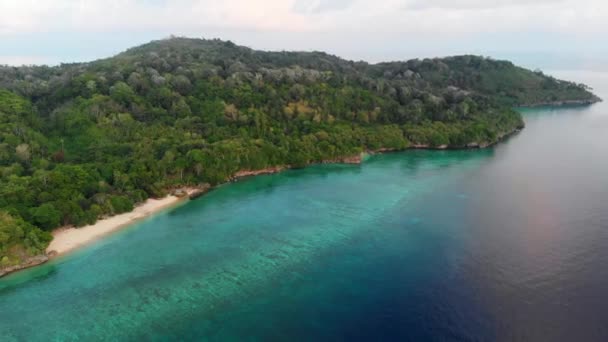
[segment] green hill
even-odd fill
[[[540,73],[516,67],[512,63],[474,56],[467,56],[374,64],[350,61],[320,52],[270,52],[258,51],[219,40],[172,38],[133,48],[114,57],[87,63],[56,66],[0,67],[0,253],[1,267],[17,263],[26,256],[43,252],[49,237],[40,231],[70,224],[79,226],[94,222],[101,216],[131,211],[135,203],[162,195],[171,188],[187,184],[223,183],[240,170],[254,170],[286,165],[297,167],[326,160],[337,160],[369,150],[421,147],[447,147],[486,146],[523,127],[522,117],[512,108],[519,105],[576,103],[585,104],[599,101],[586,86],[558,80]]]

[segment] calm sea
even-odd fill
[[[206,196],[160,214],[75,253],[48,264],[0,279],[0,341],[84,340],[207,340],[314,341],[331,340],[474,341],[608,341],[608,232],[608,104],[587,107],[524,110],[526,130],[491,149],[464,151],[410,151],[371,157],[361,166],[326,165],[255,178],[222,187]],[[558,75],[593,85],[600,96],[608,99],[608,73],[572,72]]]

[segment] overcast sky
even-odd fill
[[[608,32],[608,0],[297,0],[0,0],[0,64],[31,64],[85,61],[111,56],[132,46],[173,34],[197,37],[230,39],[236,43],[260,49],[281,50],[323,50],[350,59],[361,59],[373,62],[469,53],[509,59],[528,67],[548,69],[602,68],[608,65],[608,47],[605,36]]]

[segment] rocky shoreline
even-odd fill
[[[272,167],[256,170],[242,170],[237,172],[231,177],[230,177],[229,181],[233,181],[244,178],[251,177],[259,175],[268,174],[272,174],[281,172],[291,167],[287,166],[274,166],[276,167]]]
[[[596,96],[595,98],[584,100],[571,100],[555,101],[539,102],[528,104],[522,104],[516,107],[521,108],[527,108],[548,107],[552,107],[575,106],[582,106],[591,105],[600,102],[604,100]]]
[[[494,142],[472,142],[463,146],[451,146],[447,145],[433,146],[426,144],[414,144],[404,149],[386,148],[381,148],[362,152],[356,155],[335,158],[309,163],[303,167],[322,164],[336,164],[361,165],[366,155],[371,155],[411,150],[415,149],[438,150],[451,150],[474,149],[481,149],[490,147],[521,131],[523,128],[517,128],[512,131],[501,134]],[[281,166],[275,166],[257,170],[242,170],[237,172],[224,183],[218,184],[217,186],[227,183],[238,181],[242,179],[262,175],[267,175],[279,173],[287,170],[299,168],[291,165],[283,165]],[[189,197],[191,200],[196,199],[204,195],[216,187],[209,184],[205,183],[192,192]],[[177,191],[182,192],[179,188]],[[174,195],[179,196],[175,192]]]
[[[39,255],[28,258],[26,261],[18,265],[11,266],[0,270],[0,278],[11,273],[15,272],[40,265],[48,262],[53,255],[51,254],[42,254],[44,255]]]
[[[509,137],[516,134],[520,132],[524,128],[517,128],[509,132],[506,132],[498,136],[494,141],[490,142],[470,142],[463,146],[451,146],[446,144],[437,146],[433,146],[426,144],[415,144],[410,147],[410,149],[436,150],[449,150],[478,149],[482,149],[490,147],[495,145],[503,141]]]

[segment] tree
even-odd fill
[[[135,102],[136,96],[137,96],[131,87],[127,84],[121,81],[120,81],[110,88],[110,97],[115,101],[123,105],[128,105],[133,102]]]
[[[34,223],[43,228],[49,230],[57,227],[60,225],[62,213],[56,209],[53,204],[46,203],[36,208],[31,208],[31,214],[33,218]]]

